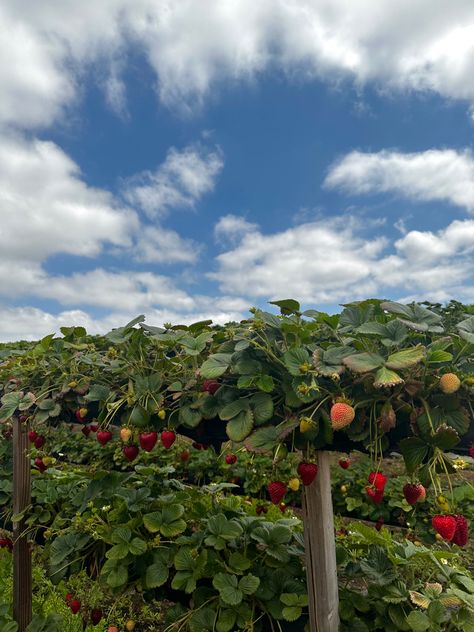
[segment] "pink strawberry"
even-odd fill
[[[139,438],[140,447],[147,452],[150,452],[155,446],[158,440],[158,436],[156,432],[152,431],[150,432],[140,433]]]
[[[466,545],[468,541],[469,537],[468,528],[468,523],[466,519],[463,515],[455,515],[454,517],[456,521],[456,530],[454,535],[452,539],[452,542],[462,547]]]
[[[369,486],[366,487],[366,492],[369,497],[373,502],[375,504],[379,504],[382,502],[384,494],[383,490],[377,490],[376,488]]]
[[[271,502],[277,506],[282,500],[286,493],[287,489],[286,485],[281,481],[273,481],[268,484],[267,488],[270,498]]]
[[[232,465],[236,463],[237,461],[237,456],[234,454],[228,454],[225,456],[225,460],[228,465]]]
[[[44,436],[40,435],[38,436],[37,436],[34,442],[35,447],[38,449],[42,448],[44,445],[46,440]]]
[[[75,599],[69,603],[69,607],[71,611],[73,614],[77,614],[79,611],[81,607],[81,603],[79,600]]]
[[[109,431],[98,431],[96,437],[97,435],[97,441],[103,446],[105,446],[111,439],[112,441],[112,433]]]
[[[28,433],[28,438],[31,443],[34,443],[38,437],[38,434],[33,430]]]
[[[220,387],[219,381],[211,379],[205,379],[203,383],[202,390],[209,393],[213,395]]]
[[[424,501],[426,497],[426,491],[424,487],[421,483],[415,484],[411,484],[407,483],[403,488],[403,493],[407,502],[411,505],[415,505],[419,501]]]
[[[297,468],[297,472],[301,478],[302,481],[305,486],[309,486],[314,480],[317,474],[318,470],[318,466],[314,463],[300,462]]]
[[[383,473],[379,472],[371,472],[368,478],[368,482],[375,487],[376,490],[383,492],[388,479]]]
[[[443,539],[450,541],[452,540],[455,534],[457,527],[457,522],[455,517],[451,515],[435,515],[432,519],[432,525],[435,530],[441,535]]]
[[[338,461],[338,462],[341,468],[344,469],[348,469],[351,463],[350,459],[347,458],[343,458]]]
[[[166,430],[161,432],[161,441],[165,449],[169,449],[172,446],[176,439],[176,435],[174,431],[170,430]]]
[[[131,462],[131,461],[135,460],[139,453],[139,448],[135,445],[129,445],[123,447],[122,451],[126,459]]]
[[[353,407],[346,403],[341,402],[333,404],[330,410],[330,416],[332,424],[334,430],[339,430],[350,424],[354,419],[355,415],[355,411]]]

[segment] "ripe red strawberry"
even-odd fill
[[[150,452],[155,446],[158,440],[158,436],[156,432],[152,431],[151,432],[139,433],[139,440],[140,446],[144,451]]]
[[[99,427],[95,424],[93,424],[89,426],[91,432],[95,433],[96,431],[97,433],[98,428]]]
[[[432,519],[432,525],[435,530],[441,535],[443,539],[450,541],[452,540],[455,534],[457,527],[457,522],[455,517],[451,515],[435,515]]]
[[[452,539],[452,542],[462,547],[466,545],[468,541],[469,537],[468,528],[468,523],[466,519],[463,515],[455,515],[454,517],[456,521],[456,530],[454,535]]]
[[[183,450],[180,454],[180,459],[183,463],[188,461],[190,457],[190,452],[187,450]]]
[[[220,387],[219,381],[211,379],[205,379],[203,383],[202,390],[209,393],[213,395]]]
[[[411,484],[407,483],[403,488],[403,493],[407,502],[411,505],[415,505],[419,501],[424,501],[426,497],[426,491],[424,487],[421,483],[415,484]]]
[[[267,488],[270,498],[271,502],[277,506],[282,500],[286,493],[287,489],[286,485],[281,481],[273,481],[268,484]]]
[[[37,438],[38,438],[38,434],[33,430],[28,433],[28,438],[31,443],[34,443]]]
[[[73,593],[67,593],[65,599],[66,603],[69,604],[72,600],[74,596]]]
[[[91,430],[90,426],[86,425],[81,429],[81,431],[84,435],[84,436],[88,437],[91,431]]]
[[[0,548],[7,548],[10,552],[13,548],[13,543],[11,539],[9,538],[1,538],[0,541]]]
[[[109,431],[98,431],[96,437],[97,435],[97,441],[103,446],[105,446],[111,439],[112,441],[112,433]]]
[[[470,447],[469,451],[469,455],[474,459],[474,445]]]
[[[42,458],[38,457],[36,457],[34,463],[35,465],[38,470],[42,473],[47,469],[47,467],[44,463]]]
[[[174,431],[170,430],[166,430],[161,432],[161,441],[165,449],[169,449],[172,446],[176,439],[176,435]]]
[[[34,443],[35,447],[38,449],[42,448],[44,445],[46,440],[44,436],[40,435],[38,435],[35,440]]]
[[[297,468],[297,472],[305,486],[309,486],[314,480],[317,474],[318,466],[314,463],[300,462]]]
[[[102,617],[102,611],[99,609],[93,609],[91,612],[91,621],[94,626],[99,624],[98,623],[101,621]]]
[[[126,459],[131,462],[131,461],[135,460],[139,453],[139,448],[135,445],[129,445],[123,447],[122,451]]]
[[[237,461],[237,456],[234,454],[228,454],[225,456],[225,460],[228,465],[232,465],[236,463]]]
[[[375,487],[371,486],[367,486],[366,488],[366,492],[369,497],[373,502],[375,504],[379,504],[382,502],[384,494],[383,490],[377,490]]]
[[[379,531],[381,530],[384,523],[384,519],[383,517],[379,517],[376,522],[375,524],[375,528],[378,532]]]
[[[347,469],[349,468],[351,463],[350,459],[346,458],[343,458],[338,461],[338,462],[341,468],[343,469]]]
[[[346,403],[339,402],[341,403],[336,403],[331,407],[330,414],[333,430],[339,430],[350,424],[354,419],[355,415],[355,411],[353,407]]]
[[[374,486],[377,491],[384,491],[388,478],[384,474],[380,472],[370,472],[368,479],[369,484]]]
[[[81,603],[79,600],[75,599],[69,603],[69,607],[71,611],[73,614],[77,614],[79,611],[81,607]]]

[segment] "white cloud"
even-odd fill
[[[231,214],[230,214],[220,217],[214,228],[214,233],[215,237],[218,242],[229,242],[234,243],[244,236],[245,234],[253,232],[258,228],[257,224],[249,222],[243,217]]]
[[[226,83],[255,78],[266,70],[276,68],[290,77],[295,74],[307,81],[319,77],[331,82],[351,77],[358,84],[373,82],[384,89],[434,91],[445,97],[474,100],[474,6],[471,0],[457,0],[433,5],[432,0],[401,0],[391,3],[372,0],[241,0],[230,2],[207,0],[205,12],[200,3],[189,0],[170,2],[163,0],[104,0],[100,2],[4,0],[2,4],[0,57],[10,60],[0,70],[2,93],[0,121],[28,127],[51,124],[66,105],[72,105],[79,97],[76,78],[93,63],[112,64],[118,56],[125,59],[129,50],[138,50],[146,56],[157,77],[157,89],[163,102],[174,107],[179,104],[189,109],[207,97],[220,81]]]
[[[224,165],[222,154],[218,148],[212,151],[198,144],[189,146],[180,151],[174,148],[170,149],[164,162],[153,172],[148,171],[133,177],[126,184],[124,195],[131,204],[139,205],[150,216],[163,216],[172,208],[193,208],[203,195],[212,191],[215,186],[216,179]]]
[[[458,151],[450,149],[432,150],[415,153],[403,153],[391,151],[383,151],[374,153],[351,152],[331,167],[324,185],[330,188],[339,188],[354,194],[380,193],[391,192],[407,197],[425,201],[442,200],[474,212],[474,156],[470,150]]]
[[[135,259],[140,262],[168,264],[177,263],[186,263],[191,264],[196,263],[203,247],[194,240],[182,238],[176,231],[157,226],[144,226],[139,232],[133,251]]]

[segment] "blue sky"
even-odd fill
[[[402,1],[394,6],[370,0],[354,0],[349,7],[341,0],[263,0],[257,6],[249,0],[208,1],[204,13],[195,0],[170,3],[163,0],[104,0],[95,8],[71,1],[4,0],[0,6],[0,50],[12,62],[0,69],[0,309],[0,340],[33,339],[72,323],[83,324],[92,332],[103,332],[142,312],[149,323],[190,322],[209,317],[219,322],[246,317],[248,307],[280,298],[295,297],[306,306],[334,312],[341,303],[375,296],[400,300],[473,301],[474,207],[474,5],[460,0],[435,8],[428,0]]]

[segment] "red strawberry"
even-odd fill
[[[354,419],[355,415],[355,411],[353,407],[346,403],[339,402],[332,405],[330,412],[330,416],[332,424],[334,430],[339,430],[350,424]]]
[[[466,519],[463,515],[455,515],[454,517],[456,521],[456,530],[454,535],[451,541],[461,547],[466,545],[468,541],[469,537],[468,528],[468,523]]]
[[[318,466],[314,463],[300,462],[297,468],[297,472],[301,478],[302,481],[305,486],[309,486],[314,480],[317,474]]]
[[[474,445],[470,447],[469,451],[469,455],[474,459]]]
[[[286,485],[281,481],[273,481],[268,484],[267,488],[270,498],[271,502],[277,506],[282,500],[286,493],[287,489]]]
[[[42,473],[47,469],[47,467],[44,463],[42,459],[43,458],[37,457],[34,462],[35,465],[38,470]]]
[[[40,435],[38,436],[37,436],[34,442],[35,447],[38,449],[42,448],[44,445],[46,440],[44,436]]]
[[[377,490],[377,489],[373,487],[367,486],[366,488],[366,492],[367,494],[375,504],[379,504],[382,502],[384,493],[383,490]]]
[[[150,452],[155,446],[158,440],[158,436],[156,432],[152,431],[150,432],[140,433],[139,438],[140,447],[145,451]]]
[[[187,450],[183,450],[180,454],[180,459],[182,462],[186,462],[189,460],[190,456],[190,452]]]
[[[72,600],[74,596],[72,593],[67,593],[65,599],[66,603],[69,604]]]
[[[350,459],[347,458],[343,458],[338,461],[338,462],[341,468],[344,469],[348,469],[351,463]]]
[[[410,505],[415,505],[419,501],[424,501],[426,497],[426,491],[424,487],[421,483],[415,484],[411,484],[407,483],[403,488],[403,492],[406,500]]]
[[[78,422],[81,423],[82,423],[88,412],[87,408],[81,407],[75,411],[75,416]]]
[[[38,438],[38,434],[33,430],[28,433],[28,438],[31,443],[34,443],[37,438]]]
[[[73,614],[77,614],[79,611],[81,607],[81,602],[76,599],[74,599],[69,603],[69,607]]]
[[[3,538],[1,539],[0,540],[0,548],[7,548],[11,551],[13,548],[13,543],[11,539],[9,538]]]
[[[91,612],[91,619],[93,626],[98,625],[102,618],[102,611],[99,609],[93,609]]]
[[[96,437],[97,435],[97,441],[103,446],[105,446],[111,439],[112,441],[112,433],[109,431],[98,431]]]
[[[441,535],[443,539],[450,541],[452,540],[455,534],[457,527],[457,522],[455,517],[451,515],[435,515],[432,519],[432,525],[435,530]]]
[[[383,517],[379,517],[376,522],[375,525],[375,529],[378,531],[380,531],[384,523],[384,519]]]
[[[139,448],[135,445],[129,445],[123,447],[122,451],[127,460],[131,462],[132,461],[138,456],[139,452]]]
[[[375,487],[376,490],[383,492],[388,479],[385,475],[380,472],[371,472],[368,478],[368,482]]]
[[[165,449],[169,449],[172,446],[176,439],[176,435],[174,431],[168,430],[164,430],[166,431],[161,432],[161,441]]]
[[[237,461],[237,456],[234,454],[228,454],[225,456],[225,460],[228,465],[232,465],[236,463]]]
[[[91,430],[90,426],[86,425],[81,429],[81,431],[84,435],[84,436],[88,437],[91,431]]]
[[[202,390],[209,393],[213,395],[220,387],[219,381],[211,379],[205,379],[202,388]]]
[[[93,424],[89,426],[91,432],[95,433],[96,431],[97,433],[98,428],[99,427],[95,424]]]

